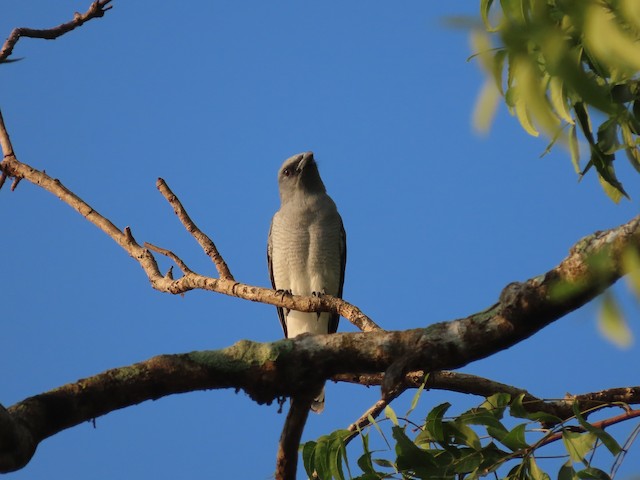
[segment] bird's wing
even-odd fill
[[[273,225],[273,220],[270,227],[268,238],[267,249],[267,256],[268,266],[270,277],[271,282],[273,289],[278,290],[278,288],[276,285],[274,277],[272,259],[272,244],[271,237]],[[287,328],[285,318],[284,309],[281,307],[276,307],[278,314],[279,319],[284,333],[285,338],[288,338],[287,333]]]
[[[343,224],[340,218],[340,229],[341,227],[340,240],[341,243],[340,248],[341,255],[340,264],[340,271],[339,288],[337,297],[342,299],[345,274],[346,261],[347,257],[346,234]],[[336,333],[338,328],[339,318],[339,314],[335,314],[330,317],[328,327],[330,333]]]

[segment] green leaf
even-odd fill
[[[349,469],[344,440],[352,434],[349,430],[336,430],[330,436],[329,455],[328,464],[331,475],[338,480],[344,480],[344,474],[342,466],[343,460]]]
[[[462,474],[469,473],[477,469],[481,464],[484,457],[481,452],[468,448],[460,448],[455,452],[459,455],[453,462],[452,467],[455,473]]]
[[[405,415],[407,418],[410,414],[416,407],[429,377],[429,374],[426,374],[421,384],[414,395],[412,401],[411,405],[409,409]]]
[[[600,151],[607,155],[615,153],[620,147],[617,134],[618,126],[617,120],[614,118],[610,118],[610,119],[602,123],[598,129],[597,136],[597,143],[599,151]]]
[[[628,326],[623,314],[612,294],[607,290],[602,296],[598,318],[598,327],[602,335],[620,348],[629,348],[633,340],[631,331]]]
[[[317,441],[314,451],[314,456],[313,465],[315,470],[320,478],[330,479],[329,455],[330,445],[329,436],[325,435],[320,437]]]
[[[549,82],[550,100],[554,109],[563,120],[570,124],[574,124],[574,121],[569,112],[567,106],[566,98],[563,89],[563,82],[562,78],[556,76],[552,76]]]
[[[622,259],[624,270],[627,274],[627,282],[636,296],[640,299],[640,256],[634,245],[624,250],[623,259]]]
[[[447,426],[457,442],[469,446],[475,450],[479,450],[482,448],[480,440],[476,432],[468,426],[461,422],[457,421],[453,422],[449,422]]]
[[[382,467],[389,468],[396,470],[396,465],[392,462],[388,460],[384,459],[373,459],[373,463]]]
[[[621,131],[626,155],[629,161],[636,171],[640,172],[640,151],[637,146],[633,136],[632,130],[632,126],[631,121],[628,123],[621,123]],[[635,122],[637,121],[631,117]]]
[[[531,457],[527,457],[528,461],[528,467],[531,479],[534,480],[548,480],[550,479],[549,475],[542,471],[536,463],[535,458]]]
[[[463,414],[456,420],[465,424],[474,425],[480,425],[485,426],[489,435],[498,440],[502,439],[506,435],[508,434],[508,431],[496,416],[489,411],[483,409],[479,409]]]
[[[493,1],[494,0],[481,0],[480,10],[481,12],[481,16],[487,31],[492,32],[497,30],[497,28],[492,26],[489,19],[490,11]]]
[[[524,99],[521,95],[518,95],[515,101],[515,112],[518,119],[523,129],[531,136],[538,137],[539,133],[533,125]]]
[[[482,462],[480,466],[480,470],[486,470],[487,473],[497,470],[502,465],[506,459],[511,457],[512,454],[498,448],[493,442],[492,442],[481,449],[480,453],[482,454]]]
[[[545,412],[531,412],[525,409],[523,402],[525,394],[523,393],[515,398],[511,404],[510,408],[510,412],[513,417],[523,418],[540,422],[544,422],[553,424],[557,424],[561,422],[560,418]]]
[[[497,418],[502,418],[505,410],[511,401],[511,395],[507,393],[497,393],[488,397],[487,397],[485,401],[481,404],[479,408],[484,409],[490,412]]]
[[[640,151],[636,145],[632,147],[626,147],[625,152],[629,161],[636,171],[640,172]]]
[[[507,57],[507,53],[506,49],[500,49],[495,52],[493,59],[493,67],[491,70],[496,86],[500,94],[504,96],[503,83],[502,78],[503,80],[504,62]]]
[[[598,174],[598,179],[603,189],[609,198],[615,203],[619,203],[623,196],[627,196],[625,192],[620,190],[620,188],[615,186],[604,178],[602,175]]]
[[[372,460],[371,453],[369,449],[369,434],[361,434],[360,436],[362,440],[363,449],[363,453],[356,462],[365,475],[367,473],[375,474],[376,472],[373,466]]]
[[[590,144],[593,145],[595,144],[591,127],[591,124],[588,112],[583,102],[576,102],[574,105],[574,110],[580,127],[585,137]]]
[[[584,433],[572,432],[565,429],[562,433],[563,442],[568,453],[572,461],[577,462],[582,462],[587,454],[592,450],[596,440],[596,436],[590,432]]]
[[[397,417],[397,416],[394,411],[390,406],[391,405],[387,405],[384,410],[386,418],[390,419],[394,425],[398,426],[399,424]]]
[[[592,467],[588,467],[584,469],[577,472],[578,478],[583,479],[609,480],[612,478],[605,472],[597,468]]]
[[[499,91],[491,80],[486,80],[477,98],[472,117],[472,125],[475,131],[481,134],[485,134],[489,131],[494,119],[498,104],[499,98]]]
[[[587,431],[595,435],[606,447],[611,453],[614,456],[618,455],[622,450],[622,449],[616,440],[610,435],[602,429],[594,426],[585,420],[579,408],[578,402],[574,402],[573,407],[572,405],[573,412],[580,425]]]
[[[445,444],[445,438],[442,420],[446,411],[450,408],[451,404],[447,402],[434,407],[427,416],[425,424],[425,430],[429,435],[432,440],[441,444]]]
[[[569,131],[569,148],[572,162],[574,169],[577,174],[580,174],[581,171],[579,161],[580,163],[580,156],[579,143],[577,138],[576,129],[576,125],[571,125]]]
[[[426,451],[416,446],[406,434],[403,428],[396,426],[392,426],[392,433],[393,437],[396,441],[395,449],[397,457],[396,463],[399,470],[409,470],[418,473],[426,473],[436,465],[432,455]]]
[[[577,480],[578,478],[575,470],[574,470],[571,460],[562,466],[559,471],[558,476],[558,480]]]
[[[525,449],[529,447],[529,445],[526,441],[525,436],[526,424],[522,423],[515,427],[499,440],[501,443],[514,452],[520,450]]]
[[[303,463],[306,473],[311,477],[315,469],[314,459],[316,443],[315,441],[310,441],[303,444],[302,449],[302,453]]]

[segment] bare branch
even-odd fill
[[[629,409],[622,414],[593,423],[591,425],[596,428],[603,429],[630,419],[640,417],[640,409],[635,410]],[[540,442],[538,442],[533,446],[537,448],[559,440],[563,438],[563,430],[543,438]],[[576,432],[586,432],[583,426],[575,426],[571,429]]]
[[[425,386],[425,390],[434,389],[487,397],[497,393],[508,393],[513,398],[523,394],[522,404],[525,410],[532,413],[537,412],[543,412],[557,417],[563,421],[573,416],[573,403],[578,402],[583,409],[590,411],[603,407],[612,407],[627,404],[640,404],[640,387],[629,387],[613,388],[591,393],[573,395],[567,394],[563,399],[545,399],[532,395],[527,390],[478,376],[469,374],[447,371],[437,371],[429,374]],[[334,376],[332,380],[358,384],[369,386],[382,384],[384,376],[381,372],[371,374],[342,374]],[[420,387],[424,381],[425,371],[416,371],[406,374],[398,395],[407,389]],[[363,419],[374,411],[369,411],[347,428],[353,431],[356,425],[361,428],[368,423]],[[384,409],[384,405],[378,401],[382,407],[373,418]],[[551,422],[546,422],[545,426],[553,426]]]
[[[144,246],[150,250],[165,256],[172,259],[181,270],[184,274],[188,274],[193,273],[183,260],[181,259],[171,251],[156,246],[148,242],[144,242]]]
[[[3,119],[2,113],[0,110],[0,146],[3,152],[3,159],[11,158],[15,159],[15,156],[10,138]],[[2,175],[3,176],[2,183],[4,183],[6,176],[3,170]]]
[[[187,230],[196,240],[214,263],[219,274],[222,279],[233,281],[234,279],[226,263],[223,258],[219,253],[213,241],[197,227],[188,214],[180,201],[177,197],[171,190],[162,178],[158,178],[156,185],[158,189],[173,208],[181,222]]]
[[[104,16],[105,12],[113,7],[108,5],[113,0],[96,0],[91,5],[87,11],[83,14],[75,12],[73,20],[49,29],[35,29],[23,27],[15,28],[11,33],[0,50],[0,63],[4,63],[11,54],[16,44],[21,37],[37,38],[42,39],[53,40],[71,31],[92,19]]]
[[[230,279],[208,277],[192,272],[186,273],[182,278],[175,280],[161,275],[155,259],[148,249],[142,247],[67,188],[58,180],[52,178],[45,173],[17,160],[13,154],[0,161],[0,168],[5,175],[17,178],[23,178],[53,194],[69,205],[110,237],[141,265],[149,279],[153,288],[159,291],[175,294],[182,294],[195,289],[201,289],[249,300],[306,312],[326,311],[340,314],[363,331],[382,330],[356,307],[341,299],[327,295],[319,297],[291,296],[278,295],[275,290],[243,284]],[[0,125],[0,141],[3,138],[1,132],[6,130]]]

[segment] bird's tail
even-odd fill
[[[320,393],[316,397],[313,401],[310,408],[315,413],[319,414],[323,412],[325,405],[325,390],[324,385]]]

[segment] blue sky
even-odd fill
[[[554,267],[581,236],[626,222],[638,212],[639,189],[636,175],[620,160],[619,175],[632,199],[616,206],[603,194],[594,175],[578,183],[566,151],[559,148],[541,159],[547,141],[528,136],[502,106],[490,134],[481,138],[470,129],[473,106],[484,77],[475,62],[466,62],[471,53],[467,33],[444,26],[447,15],[476,15],[477,2],[219,2],[194,2],[187,8],[170,3],[114,2],[111,12],[54,42],[23,38],[13,54],[25,60],[0,67],[0,104],[19,159],[57,178],[121,228],[130,226],[136,238],[174,250],[198,273],[215,275],[214,269],[155,188],[156,177],[163,177],[201,228],[213,238],[238,281],[268,287],[265,247],[270,220],[278,205],[276,173],[284,158],[301,151],[314,150],[327,188],[339,207],[348,235],[349,254],[344,296],[386,329],[405,329],[465,316],[490,306],[508,282],[525,280]],[[3,293],[0,363],[4,365],[0,401],[5,406],[60,385],[160,354],[223,348],[242,338],[268,342],[282,337],[275,308],[202,292],[175,297],[152,290],[142,270],[114,242],[53,196],[23,181],[15,193],[1,190],[3,268],[0,283]],[[6,478],[176,478],[269,478],[273,472],[276,447],[284,417],[275,406],[258,406],[242,393],[211,391],[170,397],[117,412],[63,432],[43,442],[29,466]],[[596,306],[589,305],[519,345],[462,369],[548,397],[637,384],[638,342],[622,351],[601,338],[595,324]],[[310,439],[348,425],[377,399],[378,389],[329,383],[325,414],[311,417],[303,438]],[[89,1],[4,0],[0,28],[5,38],[15,26],[49,27],[68,20],[74,11],[86,11]],[[459,412],[480,399],[428,392],[419,403],[424,412],[447,398]],[[620,474],[640,473],[640,449],[635,444]],[[637,339],[639,310],[618,286]],[[397,410],[406,409],[411,393],[398,401]],[[355,331],[343,318],[340,331]]]

